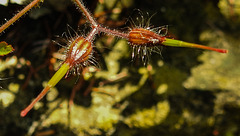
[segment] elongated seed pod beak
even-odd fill
[[[227,53],[228,51],[229,50],[223,49],[219,49],[211,47],[206,46],[193,43],[190,43],[178,40],[172,39],[170,39],[166,38],[161,44],[165,45],[166,46],[182,47],[198,48],[201,49],[210,50],[215,51],[221,53]]]
[[[37,97],[32,101],[30,105],[23,110],[21,111],[20,116],[22,117],[26,116],[26,115],[33,107],[36,103],[44,97],[49,90],[51,88],[55,86],[62,78],[67,72],[69,69],[70,68],[68,63],[64,63],[60,68],[53,76],[49,81],[47,84],[47,85]]]

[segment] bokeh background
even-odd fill
[[[77,33],[84,36],[89,32],[89,25],[82,14],[70,0],[45,0],[2,33],[0,39],[10,44],[15,48],[14,52],[6,56],[0,57],[0,135],[4,136],[17,135],[34,135],[38,136],[61,135],[102,135],[125,136],[154,136],[158,135],[165,136],[173,135],[182,136],[190,135],[199,136],[235,136],[240,135],[240,77],[239,60],[240,0],[234,0],[139,0],[87,0],[83,2],[99,23],[113,29],[126,32],[131,28],[131,22],[138,25],[142,19],[146,22],[150,20],[152,27],[168,25],[168,37],[218,48],[224,48],[229,50],[229,54],[222,54],[215,52],[187,48],[159,47],[148,55],[149,59],[145,66],[139,57],[132,59],[131,54],[131,47],[126,40],[109,35],[101,34],[97,35],[94,43],[95,51],[94,56],[97,64],[84,69],[81,74],[64,79],[55,87],[39,102],[35,106],[25,118],[20,117],[20,112],[37,96],[44,86],[61,64],[61,59],[64,54],[62,46],[66,46],[66,40]],[[30,1],[10,1],[6,3],[2,2],[0,9],[0,20],[3,24],[26,5]]]

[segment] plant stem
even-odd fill
[[[81,10],[86,18],[88,19],[92,26],[91,26],[93,30],[92,30],[88,36],[90,38],[86,38],[86,40],[91,41],[92,38],[93,40],[94,35],[99,31],[104,32],[108,34],[112,34],[112,35],[127,39],[128,39],[128,34],[124,33],[114,30],[108,29],[99,25],[96,21],[92,16],[88,10],[83,4],[82,0],[74,0],[77,5]]]
[[[22,16],[33,7],[39,3],[39,2],[43,0],[35,0],[33,1],[29,4],[23,9],[8,21],[6,23],[0,27],[0,34],[2,32],[11,25]]]
[[[126,40],[130,39],[128,38],[128,34],[126,33],[121,32],[116,30],[112,30],[101,26],[98,26],[98,30],[105,33],[120,37],[126,39]]]
[[[82,0],[74,0],[77,5],[81,10],[86,17],[89,21],[94,27],[98,26],[98,24],[92,16],[88,10],[83,4]]]
[[[94,37],[97,33],[98,32],[98,28],[96,27],[94,27],[85,39],[90,42],[92,42],[94,38]]]

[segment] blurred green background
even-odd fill
[[[127,32],[131,23],[131,18],[137,26],[143,18],[146,23],[151,18],[150,22],[153,27],[168,25],[168,36],[177,39],[189,42],[197,43],[212,47],[228,49],[230,53],[224,54],[196,49],[165,47],[160,47],[149,55],[148,63],[144,66],[140,58],[131,59],[131,49],[126,40],[103,34],[99,34],[94,41],[95,51],[94,56],[98,64],[85,69],[82,74],[64,79],[43,98],[25,118],[20,117],[20,111],[26,107],[39,93],[60,65],[63,51],[57,43],[65,46],[67,38],[74,36],[75,32],[84,36],[89,32],[89,25],[84,17],[70,0],[45,0],[0,35],[1,40],[13,45],[15,52],[0,58],[0,135],[4,136],[17,135],[34,135],[38,136],[61,135],[80,135],[147,136],[154,136],[158,135],[165,136],[173,135],[184,136],[188,135],[201,136],[235,136],[240,135],[240,81],[239,56],[240,4],[240,0],[194,0],[88,0],[84,2],[98,22],[110,28]],[[17,3],[0,4],[0,20],[2,24],[25,6],[30,1]],[[74,104],[68,104],[72,99]]]

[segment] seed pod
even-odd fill
[[[71,42],[70,43],[69,50],[68,48],[66,59],[63,64],[48,82],[47,85],[37,97],[23,110],[20,112],[21,117],[27,116],[26,115],[33,107],[36,103],[37,102],[43,98],[49,90],[57,84],[64,76],[66,74],[65,78],[68,74],[70,69],[71,70],[73,68],[77,68],[80,64],[84,64],[86,62],[91,58],[92,54],[92,49],[91,42],[90,42],[86,40],[82,37],[77,37],[76,39]]]
[[[159,48],[161,44],[166,38],[166,37],[154,32],[147,28],[132,28],[128,35],[128,41],[132,47],[132,59],[136,58],[141,58],[141,59],[144,64],[145,65],[148,61],[149,57],[151,53],[151,52],[155,52],[161,54],[160,48]]]
[[[165,39],[165,37],[164,36],[160,36],[160,35],[154,32],[147,29],[141,28],[135,28],[130,31],[128,36],[128,40],[131,45],[142,46],[156,46],[156,44],[161,44]]]
[[[128,39],[129,43],[134,46],[134,47],[139,46],[153,47],[161,45],[178,47],[182,47],[197,48],[202,49],[215,51],[221,53],[225,53],[229,52],[225,49],[219,49],[206,46],[193,43],[190,43],[178,40],[166,38],[166,36],[162,36],[154,32],[147,29],[141,28],[134,28],[129,32]],[[138,49],[140,49],[139,47]]]
[[[68,63],[70,67],[70,69],[75,68],[78,70],[79,69],[79,65],[84,65],[85,67],[88,61],[92,56],[92,43],[88,41],[82,37],[77,37],[74,41],[70,43],[68,50],[67,49],[66,59],[64,63]]]

